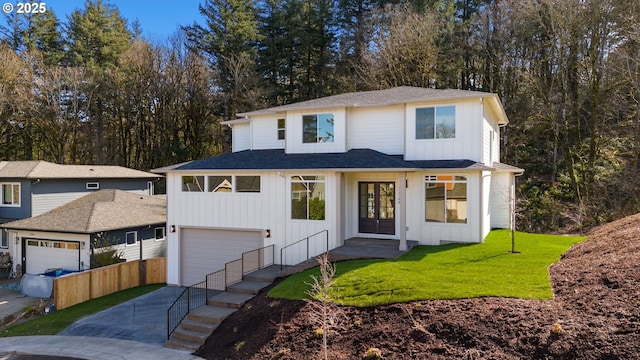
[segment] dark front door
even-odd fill
[[[359,233],[366,233],[395,235],[395,211],[394,207],[395,201],[395,182],[359,182]]]

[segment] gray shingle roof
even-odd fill
[[[0,178],[54,179],[61,178],[80,178],[84,179],[99,178],[158,178],[159,175],[133,169],[117,166],[93,165],[62,165],[40,160],[41,161],[4,161],[0,162]]]
[[[272,149],[268,150],[248,150],[232,153],[228,153],[195,161],[170,169],[172,171],[207,170],[309,170],[318,169],[363,170],[367,169],[374,170],[380,169],[391,170],[440,169],[482,170],[489,171],[494,169],[470,160],[439,160],[405,161],[401,155],[389,155],[370,149],[353,149],[343,153],[305,153],[287,154],[281,149]]]
[[[354,92],[336,95],[290,104],[237,114],[243,116],[261,115],[279,113],[296,110],[307,110],[324,108],[345,107],[360,107],[383,106],[426,101],[437,101],[452,100],[470,98],[487,98],[492,99],[499,108],[505,119],[500,123],[508,121],[496,94],[484,92],[450,89],[437,89],[403,86],[389,89],[359,92]]]
[[[166,222],[166,196],[157,195],[153,196],[140,195],[118,190],[100,190],[35,217],[14,221],[0,225],[5,228],[12,229],[47,231],[91,234],[111,230],[133,228],[162,223]]]

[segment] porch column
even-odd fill
[[[399,187],[399,198],[398,202],[399,218],[400,238],[399,251],[405,251],[409,248],[407,247],[406,228],[406,213],[407,209],[406,200],[406,189],[407,185],[406,172],[402,172],[400,175]]]

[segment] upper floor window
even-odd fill
[[[135,245],[137,242],[137,231],[133,231],[129,232],[126,232],[125,237],[126,241],[126,245]]]
[[[315,114],[313,115],[303,115],[302,119],[303,121],[303,143],[334,143],[334,118],[333,114]]]
[[[182,191],[187,192],[204,192],[205,187],[204,184],[204,176],[182,176]]]
[[[425,176],[425,220],[428,222],[453,223],[467,223],[467,181],[466,177],[460,176],[432,176]]]
[[[222,175],[202,176],[199,175],[195,176],[182,176],[182,192],[204,192],[206,188],[206,192],[225,193],[261,193],[261,177],[258,175]]]
[[[233,187],[232,186],[232,176],[228,175],[221,176],[208,176],[208,186],[209,192],[232,192]]]
[[[20,206],[20,183],[2,183],[2,201],[1,206]]]
[[[437,107],[416,108],[416,139],[434,139],[455,138],[455,106],[441,106]]]
[[[238,193],[244,192],[255,193],[259,193],[261,188],[260,185],[260,176],[235,176],[236,183],[235,186],[235,191]]]
[[[155,232],[154,236],[156,241],[164,240],[165,238],[165,228],[163,227],[157,227],[159,228],[155,228]]]
[[[277,119],[277,139],[280,140],[284,140],[285,138],[285,129],[286,131],[285,119],[281,118],[282,119]]]

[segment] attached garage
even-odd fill
[[[263,240],[263,231],[257,230],[218,229],[202,228],[182,228],[180,232],[180,286],[189,286],[204,281],[207,275],[223,269],[226,263],[241,258],[243,253],[261,248]]]
[[[49,269],[58,268],[77,271],[81,270],[81,264],[80,243],[76,241],[66,241],[23,238],[25,251],[24,262],[25,272],[32,274],[39,274],[44,272]]]

